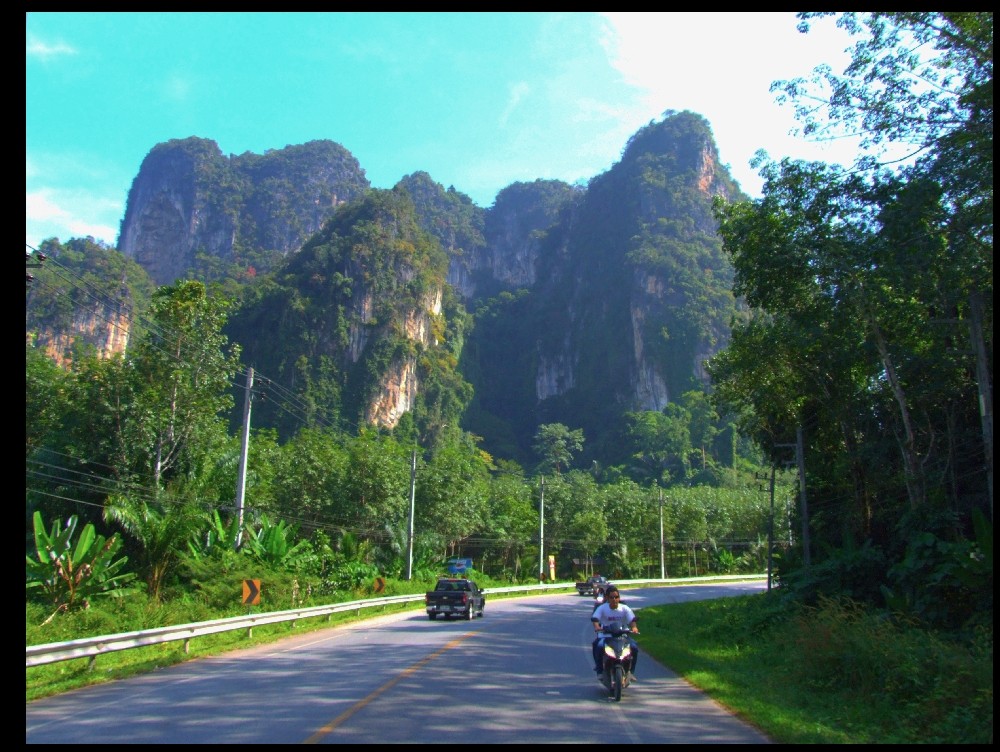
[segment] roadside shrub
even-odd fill
[[[825,558],[807,567],[789,557],[778,557],[781,585],[806,604],[815,605],[824,598],[839,596],[879,607],[885,602],[880,588],[886,578],[885,573],[889,564],[882,550],[873,546],[870,540],[858,546],[847,540],[843,548],[828,550]]]
[[[795,661],[789,662],[790,680],[817,691],[835,694],[846,693],[880,710],[896,728],[887,730],[896,742],[946,743],[984,741],[986,730],[992,738],[992,628],[981,627],[972,643],[962,642],[949,636],[891,616],[849,599],[820,597],[816,606],[803,608],[791,621],[781,641],[794,646]]]
[[[78,608],[88,609],[95,597],[119,597],[131,591],[124,587],[134,579],[134,574],[124,570],[128,557],[118,556],[122,543],[117,534],[108,538],[97,533],[93,523],[87,523],[76,536],[79,517],[73,514],[63,525],[54,520],[47,531],[40,511],[35,511],[33,517],[35,556],[26,555],[26,593],[34,595],[62,611]]]
[[[918,532],[910,538],[903,558],[888,571],[889,584],[882,588],[883,595],[893,610],[907,611],[934,628],[957,629],[979,625],[992,625],[993,611],[993,539],[992,524],[977,510],[973,515],[975,526],[975,540],[954,537],[947,539],[932,532]]]

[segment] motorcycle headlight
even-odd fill
[[[631,652],[631,648],[626,646],[623,650],[621,655],[622,659],[628,658],[630,656]]]
[[[604,654],[612,658],[616,657],[614,649],[609,645],[604,645]]]

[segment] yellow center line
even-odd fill
[[[372,692],[368,696],[357,702],[305,740],[303,744],[316,744],[345,721],[386,691],[392,688],[401,681],[450,649],[457,646],[467,639],[475,635],[478,631],[471,631],[451,641],[438,650],[405,669],[401,673]]]

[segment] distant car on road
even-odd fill
[[[470,620],[478,616],[483,618],[486,597],[484,593],[473,580],[465,578],[440,578],[433,591],[428,591],[425,595],[426,612],[430,620],[435,620],[439,615],[443,615],[446,620],[456,616]]]
[[[594,575],[583,581],[576,582],[576,589],[579,595],[588,596],[595,596],[603,592],[611,584],[603,575]]]

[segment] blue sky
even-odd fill
[[[26,17],[26,243],[35,247],[44,239],[93,236],[114,245],[129,189],[145,156],[158,142],[195,136],[217,141],[223,153],[263,152],[316,139],[334,140],[355,155],[373,187],[389,188],[405,175],[424,170],[437,182],[462,192],[485,209],[508,184],[542,178],[584,182],[614,165],[631,134],[669,109],[697,111],[710,123],[723,161],[746,192],[759,196],[761,180],[748,165],[757,148],[777,157],[850,161],[850,147],[811,144],[788,133],[796,124],[790,107],[779,107],[768,88],[773,80],[806,75],[820,62],[843,68],[850,39],[827,21],[800,35],[793,13],[159,13],[27,12]]]

